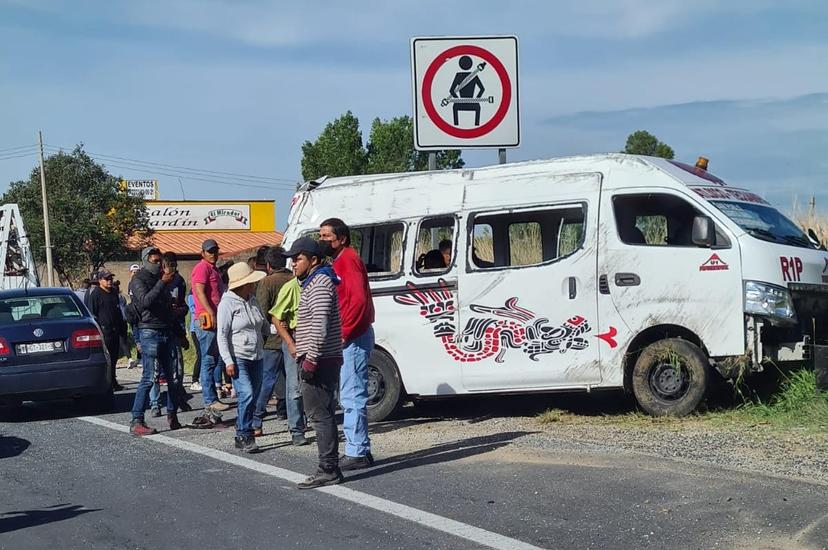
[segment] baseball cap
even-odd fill
[[[129,271],[132,272],[136,272],[140,270],[140,265],[138,264],[133,264],[129,266]]]
[[[94,280],[100,281],[101,280],[114,278],[114,277],[113,273],[105,269],[100,269],[99,271],[94,274]]]
[[[284,257],[292,258],[303,252],[314,256],[321,257],[321,253],[317,241],[309,237],[302,237],[294,241],[289,250],[283,253]]]
[[[208,251],[214,248],[219,248],[219,246],[217,242],[213,239],[206,239],[202,244],[202,250],[204,251]]]

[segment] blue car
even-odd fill
[[[24,401],[70,398],[92,398],[91,403],[103,408],[111,406],[113,392],[108,356],[100,329],[88,310],[69,288],[29,288],[0,291],[0,402],[6,406],[19,404]]]

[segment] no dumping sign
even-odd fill
[[[518,147],[520,142],[517,38],[512,36],[494,37],[424,37],[411,39],[415,145],[418,150]]]

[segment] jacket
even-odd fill
[[[263,316],[268,325],[268,334],[264,345],[265,349],[274,350],[280,350],[282,345],[282,340],[275,328],[270,322],[270,317],[269,312],[274,305],[281,288],[289,281],[293,278],[293,274],[287,269],[278,269],[260,281],[256,288],[256,301]]]
[[[359,337],[366,332],[375,320],[375,313],[366,267],[355,250],[348,246],[333,260],[333,268],[341,283],[337,288],[343,340],[348,341]]]
[[[245,301],[232,291],[228,291],[222,297],[218,306],[217,317],[217,336],[219,352],[225,364],[237,364],[237,359],[256,360],[263,358],[262,352],[264,341],[263,333],[266,329],[265,319],[256,304],[251,301]]]
[[[336,286],[340,283],[330,266],[322,266],[314,269],[302,283],[295,337],[297,359],[302,358],[314,365],[323,363],[327,359],[342,359],[342,335]]]
[[[132,297],[132,302],[135,313],[138,328],[159,329],[167,329],[173,327],[173,317],[172,300],[169,290],[160,277],[151,274],[143,268],[134,275],[129,284],[129,292]]]

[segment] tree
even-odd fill
[[[426,170],[428,166],[428,153],[415,150],[413,140],[413,121],[409,116],[398,117],[384,122],[378,118],[373,121],[367,146],[363,147],[362,135],[359,128],[359,120],[349,111],[328,124],[315,142],[306,141],[302,147],[303,156],[301,165],[303,178],[307,180],[314,179],[324,175],[336,176],[401,172]],[[459,151],[437,151],[437,169],[462,168],[464,164]]]
[[[374,119],[367,149],[368,157],[367,173],[387,173],[428,170],[428,152],[418,151],[414,148],[413,137],[413,120],[407,116],[401,116],[384,122],[378,118]],[[437,151],[437,169],[443,169],[462,168],[465,164],[458,150]]]
[[[630,154],[653,156],[669,159],[674,159],[674,152],[672,148],[666,144],[658,140],[655,136],[644,130],[639,130],[630,134],[627,139],[625,148],[622,152]]]
[[[364,173],[367,163],[367,154],[363,144],[358,119],[349,111],[343,115],[327,125],[315,142],[306,141],[302,146],[303,157],[301,163],[302,173],[304,180],[311,180],[325,175],[332,176],[340,176]]]
[[[94,162],[79,145],[69,154],[61,152],[45,158],[46,185],[49,210],[53,263],[61,281],[68,284],[101,267],[105,262],[128,252],[127,242],[135,238],[139,245],[147,241],[151,231],[144,199],[127,195],[119,189],[119,179],[109,174],[103,166]],[[35,166],[28,180],[13,181],[1,202],[18,204],[28,233],[33,253],[38,261],[45,262],[45,243],[42,212],[40,170]]]

